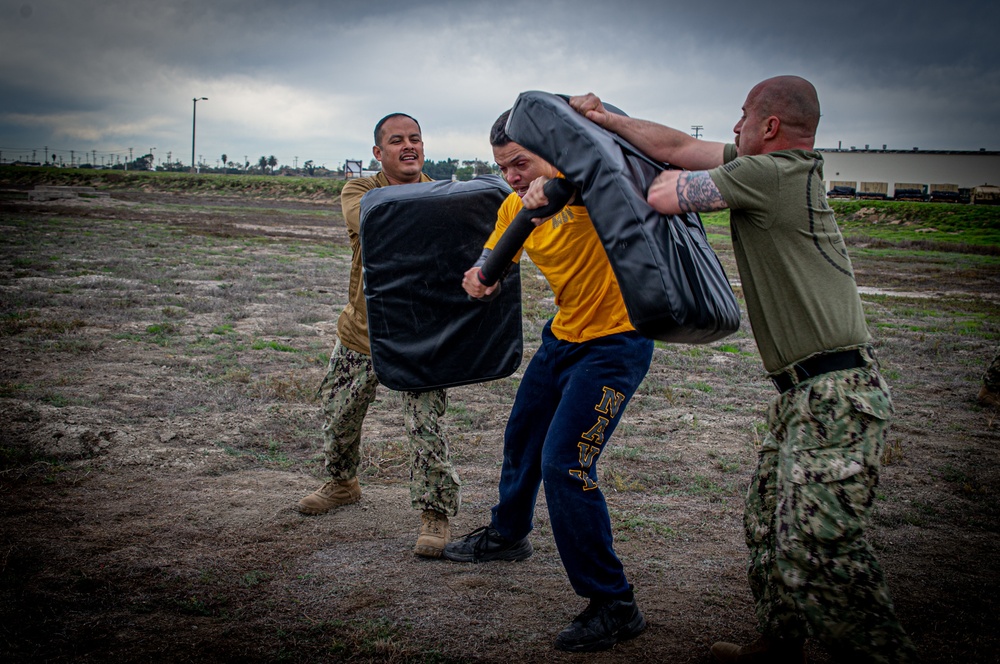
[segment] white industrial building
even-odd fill
[[[970,190],[975,187],[985,185],[1000,185],[1000,151],[950,151],[869,149],[866,145],[866,149],[818,149],[824,159],[824,177],[828,191],[836,184],[852,183],[859,193],[865,189],[862,183],[880,183],[885,185],[883,190],[889,197],[893,196],[897,183],[922,185],[926,194],[934,185],[947,184],[959,189]]]

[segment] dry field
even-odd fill
[[[712,641],[754,639],[752,604],[744,573],[742,502],[773,388],[764,378],[748,326],[729,339],[706,346],[658,346],[650,372],[603,457],[600,474],[616,530],[616,545],[650,625],[645,635],[603,654],[573,656],[552,650],[553,637],[585,604],[569,587],[552,540],[543,498],[535,515],[534,556],[525,562],[467,565],[418,559],[411,553],[420,518],[409,506],[401,406],[393,392],[382,391],[365,424],[361,502],[321,517],[301,517],[292,505],[323,481],[316,391],[335,337],[335,319],[345,301],[350,253],[337,204],[119,193],[112,198],[45,203],[0,202],[0,659],[6,662],[707,662]],[[927,662],[999,662],[1000,416],[974,402],[981,374],[1000,342],[1000,261],[996,256],[886,254],[855,247],[854,256],[868,319],[898,409],[869,537],[888,575],[897,610]],[[446,424],[463,484],[463,508],[452,524],[456,536],[486,523],[497,492],[502,431],[517,384],[517,374],[507,379],[452,390]],[[523,276],[526,356],[554,305],[537,274],[527,265]],[[731,253],[723,242],[718,250],[734,278]],[[821,647],[810,645],[814,662],[829,661]]]

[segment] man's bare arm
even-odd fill
[[[608,112],[599,98],[589,92],[585,95],[571,97],[569,103],[578,112],[599,125],[619,135],[647,155],[657,160],[689,170],[703,170],[722,165],[723,161],[725,144],[697,139],[682,131],[657,123]]]
[[[714,182],[706,171],[664,171],[654,181],[647,193],[647,202],[661,214],[678,214],[690,212],[703,212],[724,209],[728,207],[720,192]]]

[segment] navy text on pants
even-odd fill
[[[652,358],[653,342],[634,332],[619,333],[580,343],[561,341],[553,335],[548,324],[543,329],[542,342],[525,371],[506,427],[498,503],[492,510],[492,524],[506,540],[516,541],[526,537],[532,528],[532,519],[540,483],[544,481],[546,500],[554,537],[565,570],[576,593],[586,598],[628,596],[630,589],[620,561],[614,551],[610,519],[605,499],[598,485],[597,461],[624,412],[625,407],[646,374]]]

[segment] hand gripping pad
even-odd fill
[[[738,304],[720,262],[709,245],[699,216],[695,212],[684,215],[661,215],[647,203],[645,194],[655,177],[668,167],[648,158],[624,140],[575,112],[563,97],[543,92],[523,92],[514,104],[506,128],[510,138],[553,164],[579,191],[606,252],[621,289],[630,320],[640,334],[661,341],[700,344],[722,339],[738,330],[740,319]]]
[[[476,262],[495,224],[498,209],[511,190],[501,178],[490,174],[467,182],[429,182],[372,189],[361,198],[360,229],[365,294],[373,365],[379,381],[392,390],[423,391],[497,379],[513,374],[521,362],[522,350],[520,274],[516,266],[507,274],[498,297],[489,302],[471,301],[461,286],[462,274]]]

